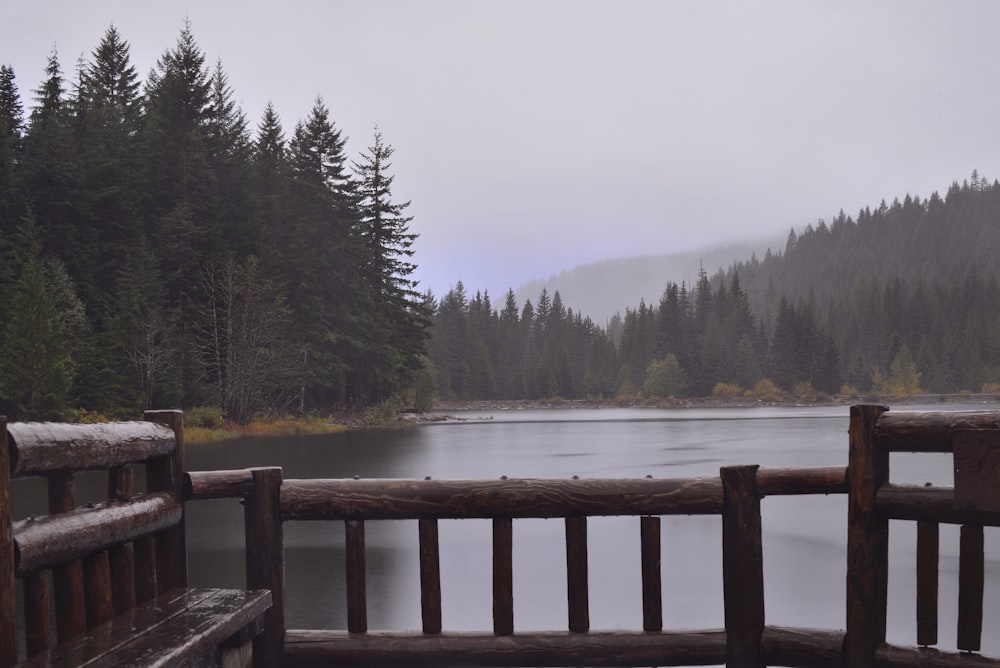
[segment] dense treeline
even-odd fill
[[[461,283],[440,301],[429,353],[440,374],[443,398],[634,397],[745,396],[776,400],[783,393],[806,399],[816,394],[871,392],[882,394],[943,393],[1000,389],[1000,262],[1000,184],[987,182],[974,172],[971,181],[952,185],[944,199],[934,193],[926,202],[913,197],[861,211],[856,221],[842,213],[829,225],[822,221],[790,235],[785,249],[735,264],[710,278],[703,273],[695,286],[667,284],[659,304],[626,309],[624,318],[613,318],[606,331],[562,305],[561,298],[543,291],[534,306],[528,299],[520,313],[511,292],[501,312],[492,309],[487,295],[468,300]]]
[[[236,102],[221,62],[209,67],[187,24],[174,47],[165,51],[143,83],[130,62],[129,45],[112,26],[69,83],[54,52],[30,103],[23,102],[11,67],[0,67],[0,306],[0,409],[12,418],[58,418],[71,406],[124,414],[149,406],[219,405],[229,420],[244,421],[257,411],[311,410],[374,403],[411,383],[422,364],[430,313],[411,276],[414,269],[406,204],[392,201],[391,152],[377,129],[370,147],[352,162],[321,97],[287,139],[280,119],[269,104],[254,132]]]

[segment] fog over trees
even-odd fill
[[[702,271],[693,284],[667,282],[658,303],[639,302],[601,328],[543,288],[534,304],[528,298],[520,310],[511,291],[501,311],[494,308],[487,293],[470,296],[461,282],[439,301],[429,355],[439,370],[440,394],[447,399],[701,397],[776,399],[789,396],[809,400],[821,394],[898,394],[1000,391],[1000,260],[1000,185],[973,172],[970,179],[950,185],[944,197],[935,192],[925,200],[913,196],[861,210],[856,218],[843,214],[789,233],[785,247],[734,263],[711,276]]]
[[[0,68],[0,304],[5,315],[0,340],[0,409],[13,419],[66,417],[72,407],[131,416],[149,406],[218,406],[230,421],[244,422],[257,413],[319,410],[376,404],[411,384],[422,360],[429,314],[414,287],[406,206],[392,198],[391,146],[376,129],[371,147],[353,162],[322,98],[316,98],[308,117],[296,123],[288,135],[271,106],[254,129],[237,104],[222,62],[209,64],[187,25],[174,46],[164,52],[144,82],[130,63],[129,45],[113,26],[68,78],[55,51],[50,55],[45,79],[24,102],[11,67]]]
[[[474,292],[460,282],[440,297],[417,290],[409,203],[393,198],[392,146],[376,127],[366,147],[352,155],[322,96],[288,132],[271,105],[254,125],[237,105],[222,61],[208,64],[188,25],[143,81],[130,63],[129,45],[112,26],[69,76],[53,51],[42,81],[25,96],[8,66],[0,68],[0,410],[13,419],[67,418],[80,409],[127,416],[149,407],[215,406],[234,423],[262,414],[323,412],[390,401],[428,408],[435,399],[480,399],[749,397],[769,401],[788,396],[807,399],[823,394],[995,391],[1000,389],[1000,185],[977,174],[925,199],[909,196],[790,232],[783,246],[680,281],[664,278],[660,297],[621,305],[617,315],[596,323],[557,291],[542,288],[530,298]]]

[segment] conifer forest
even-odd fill
[[[616,399],[709,397],[773,401],[841,394],[893,395],[1000,391],[1000,185],[977,174],[928,197],[910,196],[791,231],[785,246],[697,277],[693,284],[666,282],[659,303],[628,305],[606,323],[596,323],[552,291],[519,305],[511,289],[495,303],[489,293],[469,290],[460,282],[440,298],[418,287],[408,204],[393,198],[392,145],[376,130],[354,160],[322,97],[288,130],[270,105],[255,124],[240,110],[221,61],[210,65],[187,25],[143,81],[130,61],[129,45],[112,26],[70,77],[53,52],[41,82],[25,94],[11,67],[0,66],[0,403],[0,411],[13,419],[64,419],[83,410],[128,417],[145,408],[213,406],[236,424],[260,415],[319,413],[391,402],[427,409],[437,399]]]

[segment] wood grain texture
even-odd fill
[[[521,480],[370,480],[334,479],[284,480],[281,494],[281,512],[284,520],[409,519],[521,518],[540,518],[608,515],[719,514],[722,509],[722,488],[718,477],[674,480],[639,479]]]
[[[888,520],[876,510],[876,492],[888,482],[889,450],[876,447],[875,429],[887,408],[873,405],[852,406],[849,434],[849,476],[846,611],[847,632],[845,644],[845,662],[853,668],[873,668],[875,664],[874,650],[885,641],[888,574]]]
[[[762,539],[762,525],[760,511],[760,497],[755,486],[757,466],[723,467],[720,471],[724,489],[724,508],[722,520],[722,531],[724,610],[727,635],[727,657],[726,664],[728,668],[764,668],[760,642],[765,623]]]
[[[939,574],[939,527],[938,523],[919,522],[917,526],[916,583],[916,608],[917,644],[926,646],[938,644],[938,596]]]
[[[195,590],[183,589],[170,592],[92,629],[88,632],[35,656],[23,665],[29,668],[54,665],[75,666],[90,662],[94,665],[164,667],[199,665],[212,665],[217,647],[249,625],[254,625],[270,604],[270,593],[265,591],[221,590]]]
[[[882,450],[896,452],[952,452],[952,434],[957,430],[972,429],[1000,429],[1000,411],[972,411],[968,412],[954,411],[942,412],[888,412],[878,418],[873,435],[876,447]],[[885,411],[886,407],[878,407]]]
[[[954,488],[886,484],[879,489],[876,496],[876,511],[887,519],[896,519],[954,524],[980,524],[986,526],[1000,526],[1000,513],[955,509]]]
[[[263,632],[253,640],[255,661],[258,668],[276,668],[280,662],[285,612],[283,531],[278,504],[282,475],[281,469],[272,467],[252,469],[253,491],[245,500],[244,522],[247,575],[247,588],[252,590],[261,589],[269,590],[272,595],[272,607],[265,613]]]
[[[661,518],[657,516],[641,516],[640,521],[640,562],[643,599],[643,631],[661,631],[663,627],[661,546]]]
[[[511,635],[514,631],[513,598],[513,524],[511,518],[494,518],[493,524],[493,615],[494,633],[498,635]]]
[[[8,428],[12,476],[19,477],[47,474],[56,471],[78,471],[107,469],[132,463],[143,462],[172,453],[175,448],[174,431],[161,425],[142,421],[93,424],[40,423],[9,423]]]
[[[425,634],[433,634],[442,632],[442,609],[438,520],[418,520],[418,521],[421,600],[421,609],[422,629]]]
[[[181,506],[171,494],[155,493],[124,502],[114,501],[35,519],[26,519],[14,523],[14,536],[18,557],[17,574],[22,577],[53,566],[67,563],[92,553],[179,524],[181,517]]]
[[[284,665],[289,667],[350,666],[404,666],[415,668],[425,666],[506,666],[511,668],[541,666],[613,666],[617,667],[713,665],[725,663],[726,633],[721,630],[660,632],[656,633],[618,631],[580,634],[569,632],[543,632],[497,635],[486,633],[448,633],[433,635],[406,632],[390,633],[372,632],[360,637],[336,631],[290,630],[286,633]]]
[[[565,521],[567,578],[568,627],[570,631],[580,633],[588,631],[590,627],[589,603],[588,556],[587,527],[587,517],[567,517]]]
[[[254,491],[253,469],[184,472],[184,500],[200,500],[226,498],[241,498],[251,495]]]
[[[17,657],[15,582],[14,572],[16,567],[15,552],[12,531],[12,495],[10,471],[8,435],[6,417],[0,416],[0,665],[14,664]]]
[[[960,532],[959,582],[958,622],[956,647],[960,650],[971,651],[980,651],[983,620],[983,595],[985,566],[984,557],[984,534],[982,526],[962,525]]]
[[[954,490],[954,504],[957,509],[966,510],[974,510],[1000,513],[1000,430],[995,429],[987,430],[958,430],[953,433]]]

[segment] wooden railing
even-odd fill
[[[674,480],[634,479],[448,481],[428,480],[283,480],[279,468],[187,474],[188,499],[243,497],[246,505],[248,588],[271,588],[275,605],[254,650],[258,665],[595,666],[707,665],[748,666],[1000,666],[1000,661],[977,655],[982,626],[983,556],[982,526],[1000,526],[1000,504],[993,499],[1000,469],[1000,413],[890,414],[881,406],[852,406],[847,468],[760,469],[755,466],[724,467],[718,477]],[[846,630],[823,630],[766,626],[760,504],[762,497],[792,494],[848,494]],[[660,517],[666,515],[721,515],[724,629],[682,630],[663,629],[660,562]],[[886,644],[889,519],[918,520],[917,644],[929,646],[937,643],[937,523],[962,523],[958,653]],[[284,629],[283,521],[343,521],[346,539],[347,631]],[[512,522],[524,518],[564,518],[566,536],[567,630],[544,632],[516,632],[513,610]],[[422,629],[408,633],[368,630],[364,527],[368,521],[401,519],[418,521]],[[493,526],[493,630],[484,633],[450,632],[442,628],[438,523],[444,519],[491,519]],[[588,517],[637,516],[641,561],[643,623],[641,630],[591,630],[587,551]],[[961,471],[955,489],[889,485],[890,451],[954,452]]]
[[[180,411],[148,411],[144,421],[99,424],[9,423],[0,419],[0,666],[9,666],[24,658],[27,666],[118,665],[206,665],[217,660],[228,666],[250,665],[250,642],[262,613],[270,603],[270,592],[188,589],[184,520],[183,418]],[[13,479],[40,478],[47,489],[47,514],[13,519]],[[80,504],[73,491],[78,473],[103,475],[107,492],[102,502]],[[137,494],[134,488],[134,467],[145,470],[145,491]],[[18,579],[23,584],[20,606],[15,594]]]

